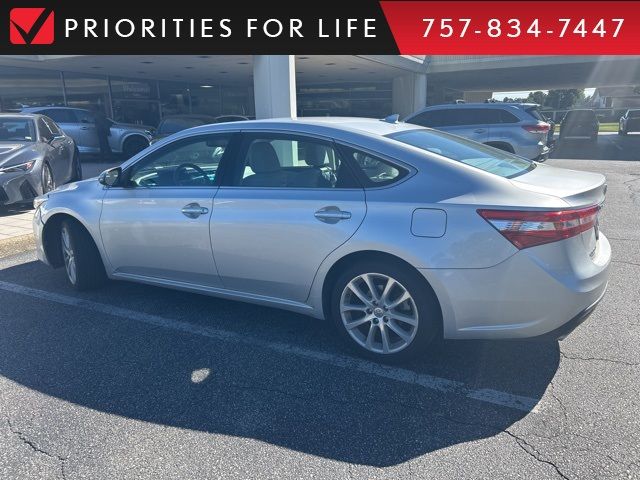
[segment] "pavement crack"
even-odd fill
[[[561,351],[560,350],[560,354],[564,359],[583,361],[597,361],[616,364],[630,366],[639,366],[640,362],[630,362],[623,360],[612,359],[600,357],[584,357],[573,355],[569,355]]]
[[[515,434],[507,429],[505,429],[504,432],[505,433],[514,439],[519,447],[530,456],[539,462],[549,465],[554,468],[556,472],[562,479],[569,480],[569,477],[565,474],[562,471],[554,462],[548,459],[543,457],[539,451],[530,443],[523,438]]]
[[[503,433],[514,439],[517,445],[526,453],[531,457],[540,463],[546,464],[554,468],[559,477],[565,480],[569,480],[569,477],[565,474],[560,469],[553,461],[543,457],[543,455],[529,442],[522,437],[514,433],[507,428],[503,429],[494,425],[480,422],[468,422],[447,416],[440,416],[444,419],[453,423],[471,426],[476,426],[493,429],[498,433]]]
[[[27,445],[31,450],[35,452],[56,460],[60,462],[61,476],[62,480],[66,480],[66,472],[65,468],[68,457],[64,457],[54,453],[52,453],[38,446],[37,443],[27,437],[25,433],[19,430],[13,425],[9,416],[5,416],[7,424],[11,433],[21,440],[23,444]]]
[[[611,263],[616,263],[628,265],[640,267],[640,263],[631,262],[627,261],[619,260],[611,260]]]

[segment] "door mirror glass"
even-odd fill
[[[121,167],[116,167],[105,171],[101,173],[98,179],[99,183],[105,186],[110,187],[117,185],[120,179],[122,171]]]

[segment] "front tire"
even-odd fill
[[[82,180],[82,168],[81,163],[79,157],[79,153],[77,149],[76,149],[73,156],[72,163],[72,175],[69,181],[73,182]]]
[[[66,220],[61,224],[60,237],[60,242],[67,279],[74,288],[80,291],[94,289],[104,284],[106,277],[104,266],[102,260],[95,244],[89,233],[80,225],[76,221]]]
[[[42,169],[42,193],[45,194],[55,189],[55,183],[51,169],[48,163],[44,162]]]
[[[359,263],[345,270],[336,281],[331,295],[331,317],[344,340],[361,355],[373,359],[390,363],[401,362],[426,352],[438,335],[442,320],[439,304],[433,293],[418,273],[403,265],[389,261],[369,261]]]

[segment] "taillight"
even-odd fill
[[[535,125],[526,125],[522,126],[522,128],[531,133],[545,133],[549,132],[551,126],[547,123],[541,122]]]
[[[478,213],[516,247],[521,249],[553,242],[573,237],[595,227],[600,206],[595,205],[580,209],[557,211],[530,211],[508,210],[493,210],[479,209]]]

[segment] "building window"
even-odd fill
[[[108,116],[112,114],[109,102],[108,83],[106,77],[92,76],[67,72],[64,72],[64,81],[67,104],[69,107],[73,107],[87,109],[93,111],[101,111]]]
[[[63,85],[59,71],[33,69],[3,66],[0,70],[0,110],[17,112],[26,107],[45,106],[64,106]]]

